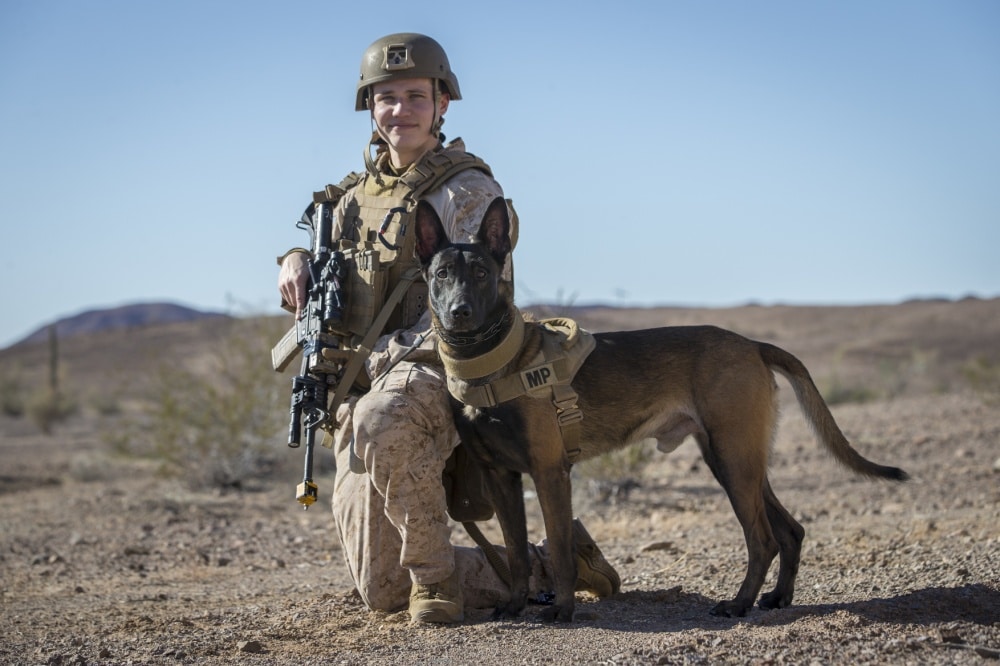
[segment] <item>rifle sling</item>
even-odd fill
[[[371,352],[371,348],[380,335],[394,308],[402,299],[408,289],[421,272],[420,268],[412,267],[401,276],[399,281],[348,362],[328,407],[328,412],[333,416],[335,428],[336,411],[343,402]],[[328,447],[332,446],[332,438],[324,437],[323,445]]]

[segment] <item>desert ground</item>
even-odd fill
[[[711,322],[784,347],[802,359],[829,400],[838,422],[859,451],[877,462],[901,466],[913,476],[904,485],[859,479],[837,465],[810,434],[782,378],[783,411],[771,461],[771,486],[807,532],[793,606],[731,619],[708,614],[717,601],[733,596],[745,571],[745,546],[731,507],[690,441],[668,456],[652,450],[578,466],[574,471],[574,507],[624,581],[621,593],[601,601],[580,592],[573,624],[543,624],[536,605],[515,621],[493,621],[489,609],[471,611],[457,626],[414,626],[406,613],[369,612],[354,591],[330,523],[331,462],[318,452],[320,502],[305,512],[294,500],[302,456],[284,446],[281,406],[273,407],[278,425],[270,471],[216,487],[169,468],[122,433],[156,434],[142,415],[159,393],[149,388],[167,365],[208,371],[221,343],[245,328],[242,321],[151,327],[61,340],[58,384],[77,406],[46,433],[26,414],[10,408],[0,418],[0,660],[4,664],[641,664],[980,664],[1000,660],[1000,301],[969,298],[854,307],[750,306],[719,309],[668,309],[564,308],[590,330]],[[0,372],[7,394],[38,392],[49,370],[47,344],[0,350]],[[538,508],[528,492],[529,528],[534,539],[543,539]],[[285,401],[288,377],[270,376]],[[460,526],[454,527],[455,542],[470,543]],[[498,540],[495,524],[484,530]]]

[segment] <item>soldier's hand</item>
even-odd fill
[[[294,306],[296,318],[301,318],[306,304],[306,287],[309,278],[308,265],[308,255],[302,252],[294,252],[287,255],[282,262],[278,279],[278,287],[283,301],[283,305],[287,304],[290,310]]]

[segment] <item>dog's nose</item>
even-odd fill
[[[472,309],[470,305],[463,303],[455,305],[451,309],[451,315],[456,320],[466,320],[470,318],[472,313]]]

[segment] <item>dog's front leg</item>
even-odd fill
[[[489,492],[505,541],[508,565],[511,575],[510,601],[504,606],[498,607],[494,615],[496,619],[519,617],[526,607],[528,594],[530,567],[526,521],[523,493],[522,476],[520,472],[506,470],[490,469],[488,473]]]
[[[570,468],[563,455],[558,460],[534,470],[532,474],[543,516],[548,543],[549,558],[554,577],[555,599],[554,605],[545,609],[542,614],[543,621],[572,622],[575,604],[576,562],[573,548]]]

